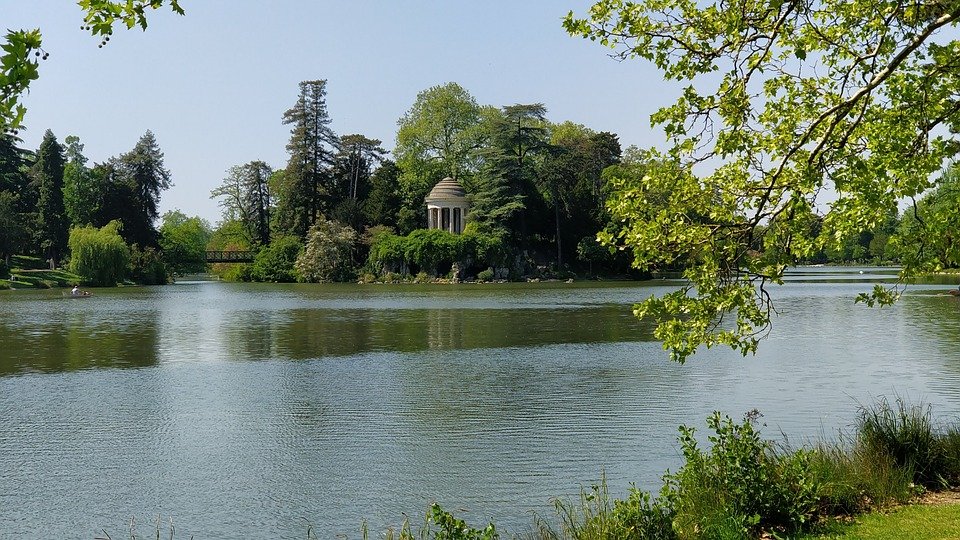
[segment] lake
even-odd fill
[[[858,405],[883,395],[930,403],[941,417],[960,415],[960,300],[945,293],[956,281],[912,285],[898,305],[880,310],[853,303],[854,296],[891,277],[888,269],[802,268],[773,292],[779,314],[758,355],[745,358],[725,348],[699,352],[682,366],[671,363],[647,326],[630,315],[631,303],[676,288],[673,281],[459,285],[296,285],[187,282],[166,286],[95,290],[92,299],[65,299],[59,291],[0,291],[0,537],[93,538],[105,530],[115,538],[129,536],[130,519],[137,518],[139,536],[149,536],[157,515],[174,520],[177,538],[305,538],[309,526],[322,538],[358,538],[362,520],[376,533],[408,516],[417,525],[433,500],[476,526],[493,519],[502,533],[521,533],[531,528],[534,513],[551,517],[551,497],[572,497],[605,474],[612,493],[623,496],[631,482],[644,489],[657,488],[664,469],[678,467],[677,425],[701,426],[713,409],[736,417],[758,408],[770,439],[786,434],[794,444],[834,434],[854,421]]]

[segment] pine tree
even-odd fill
[[[158,234],[154,224],[158,217],[158,209],[161,192],[171,186],[170,173],[164,166],[162,153],[152,132],[148,130],[131,151],[100,164],[96,164],[91,171],[92,181],[100,187],[100,195],[96,210],[91,217],[94,226],[102,227],[113,220],[119,220],[122,225],[120,233],[128,244],[137,245],[143,248],[158,248]]]
[[[132,192],[134,211],[123,224],[122,234],[129,244],[136,244],[142,247],[158,247],[158,238],[154,223],[159,216],[158,209],[161,192],[171,187],[170,173],[164,166],[163,160],[164,156],[160,150],[153,133],[148,130],[131,151],[121,156],[119,160],[119,169],[121,180],[126,183]]]
[[[63,180],[65,161],[64,150],[51,131],[46,130],[37,155],[37,160],[34,166],[35,176],[39,186],[38,222],[39,244],[53,268],[67,248],[69,225],[64,206],[63,193]]]
[[[326,105],[326,80],[301,81],[297,103],[283,115],[283,123],[292,125],[290,141],[287,146],[290,157],[286,171],[286,181],[290,184],[283,190],[285,197],[278,202],[279,222],[284,231],[302,238],[322,212],[329,210],[331,191],[330,183],[334,152],[339,145],[337,137],[329,126],[331,122]]]

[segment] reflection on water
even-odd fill
[[[99,291],[88,301],[63,300],[46,291],[0,294],[0,537],[94,537],[102,528],[121,536],[131,515],[145,523],[158,513],[176,518],[178,536],[204,538],[303,537],[309,523],[329,538],[338,532],[355,538],[362,518],[375,530],[422,513],[434,499],[476,524],[490,519],[516,533],[532,522],[531,512],[549,513],[549,497],[571,495],[605,471],[615,493],[623,494],[629,482],[652,489],[665,469],[679,464],[675,440],[677,424],[701,425],[708,412],[761,409],[771,437],[781,428],[796,441],[831,433],[852,421],[857,403],[896,392],[928,401],[943,415],[960,412],[960,300],[944,293],[950,284],[917,285],[893,308],[867,309],[852,299],[870,286],[856,268],[853,279],[822,271],[822,279],[791,281],[777,291],[780,316],[757,357],[742,358],[726,350],[701,351],[683,367],[669,363],[647,327],[632,318],[630,303],[671,289],[672,283],[413,287],[195,284]]]

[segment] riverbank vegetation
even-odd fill
[[[899,538],[940,538],[928,535],[932,530],[955,531],[960,527],[960,506],[937,508],[906,508],[889,516],[875,515],[915,502],[925,493],[960,488],[960,424],[942,424],[933,419],[930,407],[883,399],[860,409],[855,429],[835,442],[822,442],[795,449],[761,437],[762,417],[757,411],[747,413],[740,422],[716,412],[708,418],[706,440],[692,427],[680,426],[678,442],[684,460],[679,470],[664,474],[662,487],[656,494],[632,488],[625,499],[612,498],[604,481],[583,490],[578,500],[556,500],[554,515],[537,516],[533,528],[517,537],[537,540],[644,539],[726,539],[850,537],[869,538],[866,531],[896,524]],[[388,538],[489,539],[500,538],[493,523],[475,529],[433,504],[422,527],[413,527],[408,523],[386,534]],[[943,517],[951,518],[929,530],[926,521]]]

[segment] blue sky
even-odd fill
[[[61,0],[0,0],[5,28],[41,28],[49,60],[40,63],[41,74],[25,100],[28,109],[24,145],[35,150],[48,127],[62,140],[68,135],[79,135],[94,163],[129,150],[148,128],[156,134],[175,185],[162,195],[161,211],[175,209],[216,222],[221,216],[216,202],[208,197],[229,167],[259,158],[277,169],[286,165],[285,146],[290,130],[280,122],[283,113],[295,102],[300,80],[328,79],[328,108],[337,134],[359,133],[382,140],[389,150],[394,146],[397,120],[408,110],[421,90],[453,80],[467,89],[483,105],[544,102],[553,121],[569,120],[620,135],[621,145],[659,145],[662,136],[650,128],[649,115],[657,108],[673,101],[672,91],[653,67],[638,59],[622,63],[609,57],[607,48],[564,33],[560,20],[570,10],[584,14],[591,2],[582,0],[399,1],[180,0],[187,13],[183,18],[165,10],[152,14],[148,31],[117,31],[106,48],[97,48],[98,40],[80,29],[83,14],[72,2]]]

